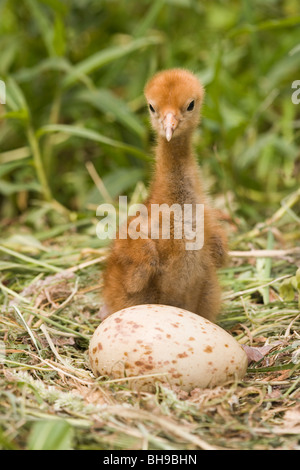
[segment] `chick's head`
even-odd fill
[[[144,91],[146,99],[148,103],[152,126],[159,136],[164,137],[168,142],[172,139],[182,136],[185,133],[190,133],[195,129],[199,122],[200,118],[200,109],[203,101],[204,93],[204,88],[196,76],[187,70],[179,69],[171,69],[157,73],[147,84]]]

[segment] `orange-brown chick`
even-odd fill
[[[176,239],[174,235],[178,224],[183,223],[174,216],[171,220],[169,239],[161,238],[161,231],[158,239],[151,239],[148,231],[146,238],[130,239],[129,220],[126,228],[128,235],[127,239],[116,239],[113,244],[104,275],[104,299],[106,307],[106,315],[130,306],[149,303],[171,305],[183,308],[214,321],[220,311],[220,288],[217,276],[217,268],[222,266],[226,258],[226,238],[213,209],[209,207],[202,189],[198,166],[192,151],[192,135],[199,122],[204,90],[197,78],[190,72],[180,69],[172,69],[157,73],[145,87],[145,96],[149,106],[152,126],[157,135],[156,160],[155,171],[148,198],[145,204],[148,210],[148,227],[151,227],[151,208],[156,204],[178,205],[183,209],[185,204],[191,204],[194,210],[196,204],[204,204],[204,244],[201,249],[186,250],[186,238]],[[163,218],[161,214],[160,221],[160,230]]]

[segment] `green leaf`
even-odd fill
[[[144,170],[137,168],[120,168],[108,174],[107,176],[103,177],[103,183],[110,196],[114,198],[119,195],[121,195],[130,188],[132,188],[138,181],[142,181],[144,178]],[[103,203],[104,199],[99,192],[98,188],[94,187],[87,195],[86,204],[98,204]]]
[[[150,6],[142,21],[138,22],[134,32],[134,36],[138,37],[142,36],[148,29],[154,25],[160,12],[164,6],[165,2],[161,0],[157,0],[150,3]]]
[[[0,450],[19,450],[19,448],[15,442],[7,437],[7,433],[0,427]]]
[[[45,4],[52,8],[52,9],[58,13],[65,15],[68,11],[68,9],[67,5],[60,0],[39,0],[40,2]]]
[[[295,292],[292,285],[291,279],[287,279],[283,281],[279,289],[279,293],[282,298],[287,301],[293,301],[295,297]]]
[[[23,160],[16,160],[11,162],[5,163],[1,163],[0,170],[0,178],[1,178],[15,169],[21,166],[24,166],[24,164]],[[0,155],[0,163],[1,161],[1,153]]]
[[[155,37],[149,37],[134,40],[124,45],[110,47],[102,50],[90,56],[74,66],[72,72],[64,79],[63,84],[65,86],[71,85],[79,79],[84,75],[88,74],[104,66],[117,59],[122,58],[126,55],[144,47],[157,44],[161,42],[161,38]]]
[[[260,156],[262,151],[266,146],[273,145],[276,137],[273,133],[261,134],[256,140],[255,140],[253,144],[245,148],[245,150],[242,155],[238,155],[237,164],[241,170],[242,169],[246,168],[253,162],[258,160]]]
[[[2,194],[8,196],[17,193],[21,191],[28,191],[41,192],[41,188],[40,184],[34,181],[33,181],[26,183],[11,182],[3,180],[0,179],[0,194]]]
[[[44,43],[49,55],[51,56],[55,55],[55,51],[53,45],[52,30],[53,30],[51,22],[48,15],[45,14],[44,8],[41,7],[40,3],[36,0],[25,0],[27,7],[30,11],[30,13],[35,20],[41,35],[41,37]]]
[[[6,37],[2,35],[0,39],[1,58],[0,65],[0,76],[8,74],[11,65],[15,59],[16,56],[18,51],[19,45],[18,39],[14,36],[8,36]]]
[[[296,286],[298,291],[300,292],[300,269],[299,267],[296,273]]]
[[[34,423],[31,430],[28,441],[28,450],[72,450],[73,430],[70,424],[63,420],[57,419],[51,420],[45,420]]]
[[[56,14],[55,19],[53,34],[53,48],[57,56],[63,56],[65,52],[66,46],[65,30],[63,21],[60,15]]]
[[[5,246],[10,248],[13,249],[21,251],[25,248],[23,247],[28,247],[33,253],[33,251],[38,252],[40,251],[47,252],[49,251],[39,240],[32,235],[30,234],[24,234],[16,233],[7,238],[2,242]]]
[[[6,101],[7,105],[13,112],[17,113],[16,117],[18,117],[18,113],[22,113],[23,118],[28,118],[29,114],[29,109],[24,95],[21,89],[15,80],[11,77],[9,77],[6,83]]]
[[[16,111],[8,112],[4,114],[0,115],[0,119],[2,120],[7,119],[17,119],[21,121],[24,120],[24,121],[28,119],[28,115],[26,111],[24,110],[19,110],[21,111]],[[9,104],[9,102],[6,103]]]
[[[17,71],[14,75],[15,79],[19,82],[24,82],[29,81],[33,79],[37,76],[40,76],[46,72],[51,71],[66,72],[64,73],[71,72],[73,67],[65,58],[61,57],[50,57],[40,61],[37,65],[33,66],[34,67],[23,68]]]
[[[9,151],[0,153],[0,164],[2,165],[10,163],[15,162],[18,160],[22,160],[31,156],[31,152],[29,147],[20,147]],[[1,177],[1,173],[0,171],[0,175]]]
[[[31,263],[34,265],[41,266],[47,269],[52,272],[60,272],[63,270],[62,269],[55,266],[49,264],[41,260],[30,257],[22,254],[18,252],[5,247],[5,246],[0,245],[0,251],[5,253],[13,257],[21,260],[26,262],[27,263]]]
[[[104,113],[112,114],[114,118],[125,126],[129,129],[135,132],[139,137],[143,138],[145,135],[145,129],[141,122],[122,99],[113,94],[110,90],[104,89],[97,89],[99,90],[92,91],[88,90],[84,91],[78,95],[78,98],[83,101],[88,103],[92,106]]]
[[[123,150],[136,156],[142,159],[148,161],[152,159],[141,150],[135,147],[128,145],[105,136],[95,131],[85,128],[75,126],[71,125],[65,125],[55,124],[53,125],[47,125],[40,128],[37,132],[37,136],[40,137],[44,134],[54,132],[60,132],[71,135],[77,137],[85,138],[91,140]]]
[[[271,30],[275,29],[288,28],[298,25],[300,22],[300,16],[292,16],[287,18],[277,19],[272,19],[256,24],[246,24],[242,27],[238,27],[229,33],[228,36],[230,38],[240,34],[247,33],[254,33],[258,31]]]

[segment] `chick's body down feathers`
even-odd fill
[[[130,218],[125,228],[128,235],[126,239],[117,238],[112,245],[104,276],[104,299],[108,314],[130,306],[149,303],[170,305],[186,309],[214,321],[220,311],[220,288],[216,270],[223,265],[226,259],[226,236],[217,219],[216,212],[209,206],[202,188],[198,165],[192,151],[192,134],[198,124],[204,92],[202,85],[192,73],[178,68],[160,72],[152,78],[145,88],[145,95],[148,102],[152,126],[157,135],[156,158],[154,175],[146,204],[147,210],[147,219],[144,226],[149,228],[145,237],[135,239],[130,236],[130,222],[135,221],[135,217]],[[159,236],[154,239],[150,230],[153,219],[153,208],[158,206],[168,208],[180,208],[183,215],[186,204],[192,208],[190,228],[204,231],[204,242],[200,249],[187,249],[187,243],[190,239],[184,230],[182,218],[176,216],[176,210],[168,212],[170,216],[170,237],[162,238],[163,209],[160,214],[158,226]],[[204,205],[204,223],[197,227],[195,216],[197,204]],[[180,227],[183,236],[177,239],[176,234]]]

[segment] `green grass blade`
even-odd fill
[[[29,109],[24,95],[21,89],[15,80],[11,77],[8,77],[6,84],[6,101],[7,105],[15,115],[11,116],[14,117],[24,119],[28,119],[29,115]],[[6,113],[6,116],[9,117],[9,113]]]
[[[54,124],[52,125],[47,125],[40,128],[37,132],[37,136],[40,137],[47,133],[56,132],[60,132],[71,135],[77,137],[85,138],[91,140],[123,150],[136,156],[142,159],[148,161],[152,159],[141,150],[135,147],[110,138],[103,135],[95,131],[77,126],[69,125]]]
[[[51,71],[67,73],[71,73],[73,68],[66,58],[62,57],[48,57],[48,58],[41,60],[38,64],[31,67],[26,67],[22,68],[14,73],[14,78],[20,82],[27,82],[39,76],[44,73]]]
[[[55,50],[53,46],[53,39],[52,37],[53,33],[52,28],[52,24],[49,18],[49,15],[45,15],[45,13],[39,1],[33,0],[25,0],[26,5],[35,21],[36,24],[40,32],[41,36],[49,55],[51,56],[55,55]]]
[[[270,19],[257,24],[247,24],[241,27],[238,27],[229,32],[228,37],[231,38],[237,35],[247,33],[251,33],[259,31],[271,30],[285,28],[290,28],[296,26],[300,24],[300,16],[292,16],[287,18],[275,19]]]
[[[72,71],[63,81],[63,86],[69,86],[71,85],[84,75],[88,74],[124,56],[144,47],[157,44],[162,41],[157,37],[149,37],[147,38],[142,38],[134,40],[127,44],[123,45],[110,47],[102,50],[96,53],[85,59],[79,63],[74,67]]]
[[[30,148],[26,146],[27,147],[22,147],[18,148],[5,152],[0,153],[0,164],[6,164],[20,160],[22,160],[31,156]]]
[[[25,255],[23,255],[7,248],[3,246],[0,246],[0,251],[1,251],[12,256],[20,259],[28,263],[41,266],[47,269],[52,272],[60,272],[63,270],[62,269],[44,262],[40,260],[29,257]]]
[[[87,103],[104,113],[113,115],[114,118],[130,130],[134,132],[141,138],[145,138],[145,128],[137,117],[130,109],[124,101],[120,98],[107,89],[99,89],[97,90],[88,90],[84,91],[78,95],[79,99]]]
[[[13,305],[13,307],[15,310],[17,314],[21,320],[31,339],[34,345],[38,352],[39,354],[40,352],[40,350],[36,340],[31,330],[25,320],[22,314],[17,306]]]
[[[57,419],[52,420],[45,420],[38,422],[34,423],[29,436],[28,443],[28,450],[72,450],[73,429],[70,424],[63,420]]]

